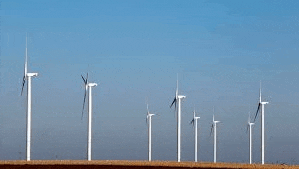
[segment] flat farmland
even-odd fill
[[[91,161],[81,160],[34,160],[30,161],[20,160],[10,160],[6,161],[0,161],[0,167],[3,168],[44,168],[42,169],[49,168],[87,168],[87,169],[91,168],[114,169],[135,169],[139,168],[156,169],[171,169],[194,168],[224,168],[229,169],[242,168],[249,169],[253,168],[270,169],[280,169],[297,168],[299,169],[299,165],[293,166],[289,165],[267,164],[263,165],[257,164],[248,165],[250,164],[232,163],[219,163],[213,164],[215,163],[201,162],[196,163],[194,162],[180,162],[180,163],[172,161],[154,161],[150,162],[146,161],[136,161],[114,160],[95,160]]]

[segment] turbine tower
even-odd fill
[[[257,110],[254,121],[254,123],[256,119],[260,109],[260,105],[261,107],[261,163],[264,164],[264,134],[265,136],[264,131],[264,105],[270,103],[268,102],[262,102],[261,93],[261,81],[260,83],[260,87],[259,98],[259,102]]]
[[[81,120],[83,116],[84,107],[86,98],[87,90],[89,91],[88,97],[89,95],[88,106],[88,136],[87,140],[88,142],[87,151],[88,157],[88,161],[91,161],[91,140],[92,130],[91,132],[92,126],[92,87],[98,86],[97,85],[97,83],[89,83],[88,80],[88,72],[86,78],[84,78],[81,74],[81,76],[84,82],[85,86],[85,91],[83,105]]]
[[[151,117],[157,114],[152,114],[150,113],[148,107],[148,103],[147,105],[147,114],[146,121],[148,124],[148,140],[149,138],[148,142],[149,146],[148,144],[148,161],[151,161]]]
[[[193,113],[193,118],[191,122],[189,123],[193,124],[195,131],[195,162],[197,162],[197,120],[201,118],[200,117],[196,117],[195,114],[196,114],[195,111],[195,109]],[[195,123],[195,127],[194,125]]]
[[[177,86],[176,90],[175,97],[171,105],[170,104],[170,109],[175,103],[175,109],[177,112],[177,161],[180,162],[181,156],[181,103],[182,99],[186,97],[187,96],[179,95],[178,94],[178,78],[177,80]],[[178,102],[178,106],[177,108],[177,104]]]
[[[31,101],[32,103],[31,96],[31,81],[32,77],[34,77],[38,75],[38,73],[28,73],[27,70],[28,63],[27,49],[27,34],[26,37],[26,42],[25,59],[24,74],[23,78],[21,94],[22,96],[23,92],[24,86],[26,82],[26,80],[28,81],[27,88],[27,143],[26,141],[27,149],[27,158],[26,156],[27,161],[30,161],[31,157],[30,158],[31,152],[31,113],[32,115],[31,108]]]
[[[247,132],[249,128],[249,163],[252,164],[252,127],[254,124],[255,123],[251,123],[250,120],[250,112],[249,114],[247,128]]]
[[[216,163],[217,157],[217,144],[216,139],[217,135],[216,137],[217,133],[217,129],[216,131],[217,128],[216,127],[217,123],[221,122],[219,121],[215,121],[214,118],[214,114],[213,117],[213,123],[211,127],[211,131],[210,135],[212,132],[214,128],[214,163]]]

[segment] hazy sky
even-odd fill
[[[115,0],[89,1],[12,1],[2,0],[1,5],[0,107],[0,160],[26,159],[26,95],[20,96],[22,79],[24,70],[24,58],[27,32],[28,38],[29,72],[38,72],[39,76],[32,80],[32,159],[86,159],[87,139],[87,115],[86,110],[82,121],[81,114],[84,91],[84,86],[80,75],[89,72],[89,81],[100,84],[93,89],[94,102],[92,159],[104,160],[147,160],[147,148],[146,99],[151,111],[160,115],[152,118],[152,160],[176,160],[176,118],[173,110],[169,106],[175,94],[177,72],[179,76],[179,93],[187,96],[182,105],[182,161],[194,161],[194,128],[188,123],[192,120],[194,108],[200,117],[199,124],[199,161],[213,161],[213,138],[210,133],[214,105],[215,119],[223,122],[218,126],[218,162],[248,162],[248,135],[246,131],[248,112],[253,116],[257,108],[259,97],[259,82],[262,81],[262,99],[271,103],[265,107],[265,162],[299,164],[299,126],[298,122],[299,78],[299,40],[299,2],[294,0],[244,1],[157,0],[145,1]],[[253,161],[260,164],[260,116],[253,130]]]

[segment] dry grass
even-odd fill
[[[232,163],[219,163],[213,164],[215,163],[201,162],[197,163],[193,162],[180,162],[180,163],[172,161],[154,161],[150,162],[146,161],[135,161],[113,160],[95,160],[91,161],[81,160],[31,160],[33,161],[18,160],[14,161],[13,160],[9,161],[0,161],[0,167],[18,168],[18,167],[35,168],[42,168],[48,166],[55,166],[55,168],[69,168],[77,168],[81,166],[81,168],[91,168],[89,167],[96,168],[153,168],[209,168],[242,168],[249,169],[253,168],[270,169],[280,169],[299,168],[299,166],[277,165],[268,164],[264,165],[256,164],[248,165],[250,164]]]

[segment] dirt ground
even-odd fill
[[[11,160],[7,161],[0,161],[0,168],[26,168],[24,169],[31,168],[41,168],[45,169],[52,168],[56,169],[65,168],[81,168],[92,169],[96,168],[107,169],[135,169],[139,168],[154,169],[171,169],[194,168],[225,168],[229,169],[242,168],[249,169],[253,168],[270,169],[289,169],[293,168],[299,169],[299,166],[279,165],[274,165],[268,164],[264,165],[256,164],[248,165],[250,164],[230,163],[218,163],[214,164],[214,163],[201,162],[197,163],[193,162],[180,162],[180,163],[172,161],[154,161],[150,162],[146,161],[140,161],[106,160],[95,160],[91,161],[81,160],[33,160],[28,162],[24,160]]]

